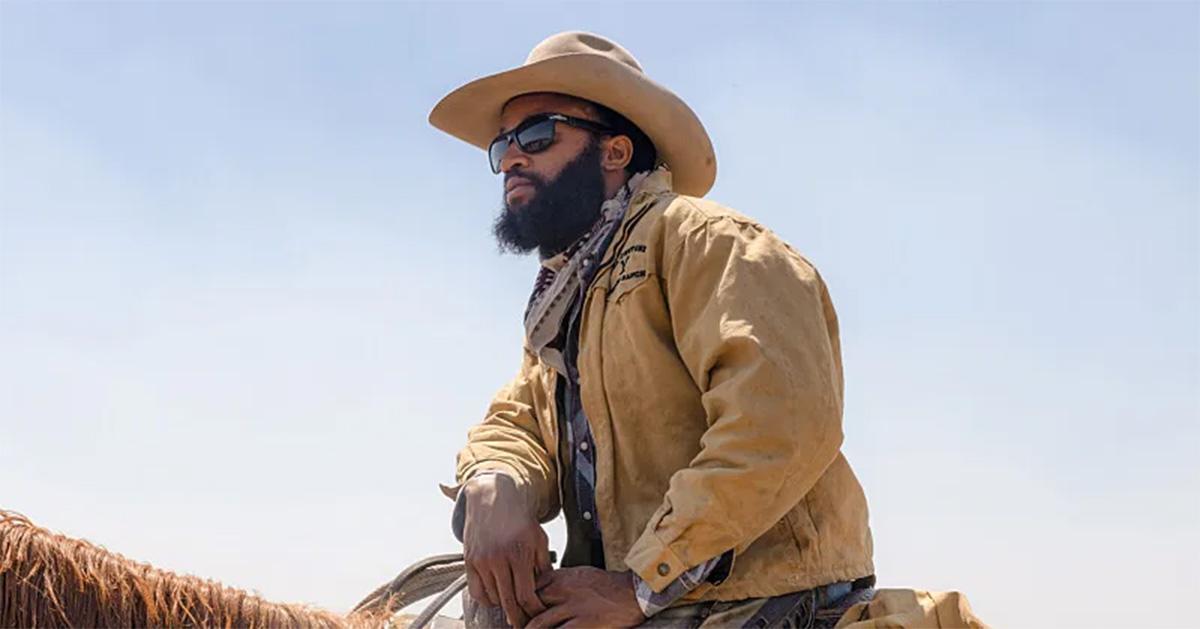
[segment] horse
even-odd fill
[[[461,555],[443,555],[420,562],[373,592],[345,616],[308,605],[277,603],[213,580],[171,572],[125,557],[84,540],[76,539],[39,527],[19,513],[0,509],[0,627],[201,627],[250,628],[287,626],[308,629],[357,629],[408,626],[415,617],[396,613],[411,603],[443,590],[462,575]]]

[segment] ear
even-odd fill
[[[632,159],[633,151],[632,141],[626,135],[619,135],[605,139],[602,145],[601,166],[603,170],[611,172],[623,171]]]

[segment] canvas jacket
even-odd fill
[[[582,404],[592,430],[596,459],[596,497],[607,570],[632,570],[658,592],[685,570],[734,549],[733,569],[721,584],[704,583],[679,601],[729,600],[776,595],[873,574],[872,547],[865,494],[842,453],[842,375],[837,318],[825,286],[815,268],[781,239],[751,219],[711,201],[672,193],[669,172],[659,169],[640,185],[587,293],[581,325],[578,365]],[[556,371],[526,348],[517,376],[496,394],[482,422],[468,431],[468,444],[457,454],[458,487],[483,470],[505,471],[515,478],[540,521],[553,519],[561,505],[555,394]]]

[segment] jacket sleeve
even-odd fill
[[[788,513],[806,495],[836,457],[841,444],[842,379],[836,317],[824,285],[815,269],[776,236],[749,220],[727,215],[710,216],[697,211],[701,218],[666,234],[660,271],[678,352],[700,391],[707,424],[700,450],[688,466],[672,475],[664,500],[626,556],[626,564],[658,592],[691,567],[733,548],[737,555]]]
[[[455,487],[443,487],[443,492],[450,498],[456,498],[461,487],[474,476],[484,471],[502,472],[512,477],[527,499],[530,513],[542,522],[552,519],[559,511],[557,471],[555,464],[547,450],[537,417],[534,389],[540,387],[536,360],[526,351],[519,374],[495,395],[482,422],[468,430],[467,444],[457,455]]]

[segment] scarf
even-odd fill
[[[559,336],[575,295],[579,294],[603,255],[612,235],[622,222],[633,192],[648,175],[648,171],[633,175],[613,197],[603,203],[598,221],[564,251],[542,261],[524,316],[527,347],[561,374],[567,375],[565,361],[560,350],[550,345]]]

